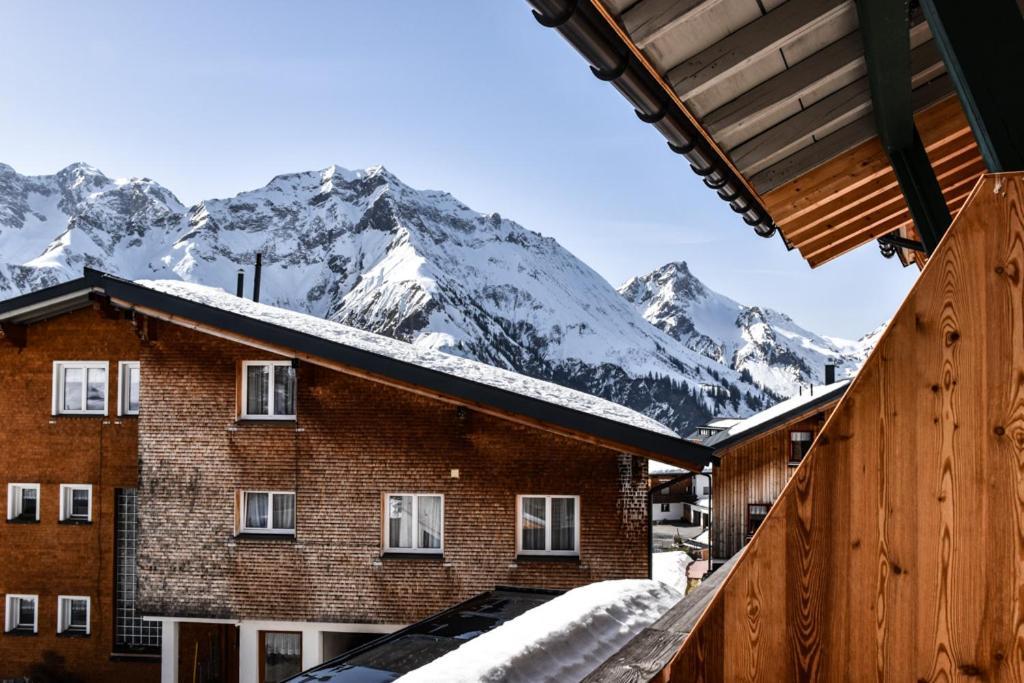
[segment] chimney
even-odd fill
[[[836,368],[835,364],[829,363],[825,365],[825,385],[829,385],[835,383],[835,372]]]
[[[262,259],[262,254],[257,252],[255,264],[253,290],[253,302],[260,302],[260,287],[261,281]]]
[[[244,296],[244,270],[239,267],[237,273],[236,296],[240,298]]]

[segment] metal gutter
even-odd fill
[[[670,89],[654,75],[638,51],[614,25],[614,21],[588,0],[528,0],[534,9],[534,16],[543,26],[557,30],[588,62],[595,77],[610,83],[633,105],[640,120],[654,126],[666,139],[670,148],[688,160],[694,173],[701,176],[705,185],[716,192],[760,236],[768,238],[775,234],[777,227],[759,198],[725,156],[704,132]]]

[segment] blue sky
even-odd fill
[[[112,176],[147,176],[172,189],[185,204],[259,187],[276,174],[338,165],[359,168],[382,163],[411,186],[447,190],[479,211],[495,211],[558,240],[614,284],[673,260],[685,260],[709,286],[740,301],[780,309],[817,332],[856,338],[893,314],[917,274],[883,258],[872,244],[814,271],[776,240],[759,239],[668,150],[659,134],[641,122],[614,89],[592,77],[583,61],[559,35],[534,22],[525,0],[322,2],[220,1],[46,3],[12,0],[0,4],[0,40],[5,57],[0,77],[0,160],[23,173],[49,174],[74,161],[87,161]]]

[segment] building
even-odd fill
[[[500,584],[562,590],[602,579],[649,576],[648,457],[701,471],[711,452],[638,413],[580,392],[180,281],[132,283],[88,269],[78,280],[0,303],[9,391],[7,444],[10,532],[2,538],[5,556],[27,558],[1,569],[7,627],[0,639],[0,676],[22,676],[45,649],[63,654],[70,669],[95,680],[257,681],[269,670],[282,675],[314,666],[369,638],[388,633]],[[123,656],[151,655],[160,644],[160,666],[120,661]],[[134,649],[112,659],[119,640],[132,637]]]
[[[731,427],[742,420],[742,418],[726,417],[716,417],[703,424],[690,433],[686,438],[697,443],[703,443],[711,437]]]
[[[716,462],[713,466],[715,519],[712,528],[712,565],[717,567],[738,552],[750,540],[808,451],[827,418],[843,395],[850,382],[842,381],[832,384],[808,388],[800,394],[739,422],[705,441],[705,445],[715,450]]]
[[[780,239],[813,269],[864,245],[875,244],[883,257],[920,268],[918,279],[745,549],[712,575],[704,605],[679,605],[591,675],[591,683],[645,676],[670,681],[1019,680],[1024,676],[1020,642],[1024,561],[1022,484],[1024,343],[1024,73],[1007,65],[1024,63],[1024,18],[1018,0],[889,2],[866,0],[664,2],[660,0],[530,0],[540,23],[563,36],[585,58],[593,74],[612,85],[692,169],[759,237]],[[866,267],[859,272],[865,283],[875,274]]]
[[[710,512],[707,506],[701,507],[701,500],[707,501],[711,493],[711,468],[706,468],[700,473],[689,472],[682,468],[651,460],[649,464],[649,474],[651,494],[651,521],[678,522],[690,525],[708,525]]]

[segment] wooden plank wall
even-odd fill
[[[821,429],[827,410],[823,408],[812,415],[799,418],[743,443],[716,453],[721,459],[721,464],[714,469],[713,480],[714,521],[712,525],[712,552],[715,559],[725,559],[731,557],[743,547],[747,529],[747,505],[751,503],[774,503],[787,483],[793,468],[789,467],[790,431],[810,431],[816,434]]]
[[[656,678],[663,681],[1024,681],[1024,173],[983,176],[859,375],[826,424],[817,441],[673,661]]]

